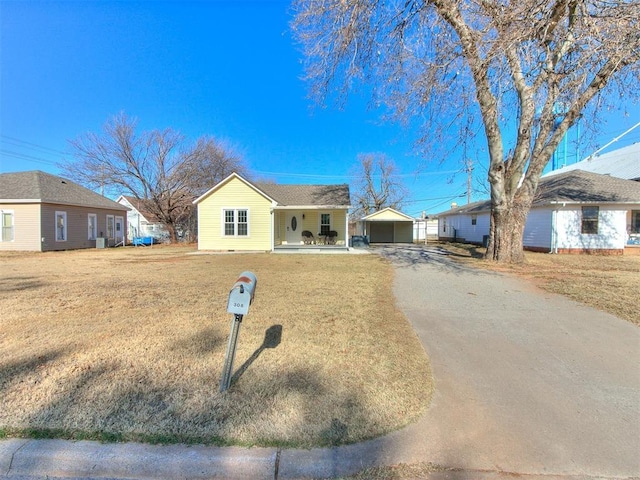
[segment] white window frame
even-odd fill
[[[67,211],[55,211],[55,217],[54,224],[55,228],[54,237],[56,242],[66,242],[68,238]],[[59,230],[59,219],[62,219],[62,230]],[[60,233],[61,233],[63,238],[60,238]]]
[[[332,231],[333,216],[331,212],[325,212],[320,212],[318,218],[319,226],[318,231],[320,235],[329,235],[329,232]],[[327,215],[329,216],[329,220],[328,227],[326,232],[323,232],[322,229],[323,225],[328,225],[322,223],[323,217],[323,215]]]
[[[96,240],[97,236],[97,214],[91,213],[89,213],[87,219],[88,217],[88,240]]]
[[[0,228],[2,229],[0,233],[0,242],[11,242],[15,240],[15,212],[12,210],[0,210]],[[5,219],[5,215],[9,215],[11,218],[11,226],[9,227],[6,226],[4,221]],[[5,236],[5,232],[10,232],[10,239]]]
[[[221,236],[229,238],[248,238],[250,235],[250,209],[247,207],[230,207],[228,208],[222,208],[221,213]],[[239,222],[239,212],[246,212],[246,222]],[[246,224],[246,234],[239,234],[239,225]],[[233,222],[227,222],[227,212],[233,212]],[[233,233],[231,234],[227,233],[226,225],[233,225]]]
[[[106,238],[109,239],[114,239],[115,237],[115,216],[113,215],[107,215],[106,218]]]

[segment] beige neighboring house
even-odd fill
[[[281,185],[272,183],[250,182],[234,172],[193,202],[197,205],[198,219],[198,249],[221,251],[276,251],[289,249],[348,250],[348,211],[350,207],[349,185]]]
[[[359,234],[367,236],[369,243],[412,243],[414,240],[414,218],[409,216],[390,207],[388,207],[363,217],[358,223],[358,228]]]
[[[0,221],[2,230],[0,237],[0,251],[16,250],[21,251],[46,251],[91,248],[98,246],[112,246],[123,244],[126,227],[126,216],[127,208],[69,180],[40,171],[27,171],[0,174]]]
[[[135,237],[154,237],[154,243],[166,240],[169,236],[168,231],[155,214],[151,213],[151,209],[149,206],[149,201],[140,200],[134,197],[122,195],[116,201],[120,204],[129,208],[127,215],[127,223],[128,227],[127,234],[127,241],[132,242]]]

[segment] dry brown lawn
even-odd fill
[[[40,253],[1,253],[0,263],[0,435],[53,436],[71,438],[252,445],[313,446],[347,443],[378,436],[414,421],[426,410],[433,389],[427,357],[409,324],[396,307],[391,289],[393,271],[391,265],[377,255],[285,255],[263,254],[199,255],[185,247],[155,247]],[[234,369],[236,373],[231,389],[222,395],[218,392],[232,316],[226,312],[227,293],[242,270],[254,271],[258,279],[256,299],[241,327]]]
[[[486,249],[474,245],[442,243],[438,244],[456,254],[453,258],[478,267],[518,275],[530,280],[540,287],[551,292],[564,295],[572,299],[617,316],[640,326],[640,311],[638,307],[638,283],[640,279],[640,255],[556,255],[544,253],[525,252],[525,263],[521,265],[502,265],[487,261],[480,258]]]

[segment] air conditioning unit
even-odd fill
[[[106,247],[106,238],[102,237],[98,237],[97,239],[96,237],[96,248],[101,249],[107,248]]]

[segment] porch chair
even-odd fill
[[[302,240],[303,238],[303,243],[306,245],[310,245],[314,243],[315,243],[315,239],[313,235],[310,231],[306,230],[301,232]]]

